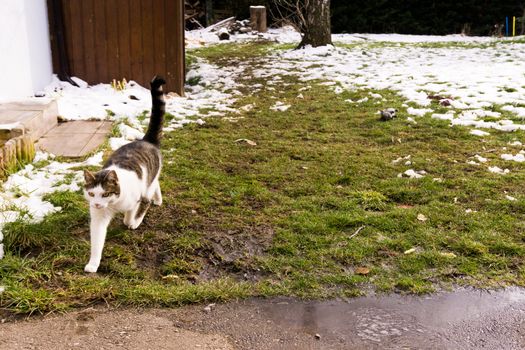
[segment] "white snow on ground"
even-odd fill
[[[333,41],[344,43],[354,43],[360,41],[373,41],[399,43],[425,43],[448,42],[471,42],[476,43],[491,42],[495,40],[495,38],[489,37],[471,37],[457,34],[444,36],[428,35],[416,35],[394,34],[365,34],[356,33],[352,34],[333,34],[332,37]]]
[[[513,113],[522,118],[525,118],[525,108],[523,107],[517,107],[510,105],[506,105],[502,107],[502,110],[508,111]]]
[[[488,167],[489,172],[495,173],[498,174],[506,174],[510,173],[510,170],[508,169],[504,169],[504,170],[496,166],[492,167]]]
[[[520,151],[519,153],[515,155],[509,154],[502,154],[501,157],[502,159],[512,161],[519,162],[523,162],[525,161],[525,157],[524,155],[525,151]]]
[[[219,116],[235,111],[231,107],[241,93],[237,90],[244,82],[244,70],[251,68],[255,77],[265,79],[266,83],[250,85],[252,95],[264,88],[278,92],[282,76],[297,75],[305,84],[301,91],[306,90],[318,79],[337,93],[361,89],[389,89],[396,92],[407,102],[399,113],[422,117],[430,112],[432,118],[447,120],[451,126],[467,126],[475,128],[474,133],[488,136],[487,132],[478,129],[493,129],[505,131],[525,130],[525,118],[523,74],[525,70],[525,43],[513,40],[484,37],[356,34],[333,35],[334,43],[340,47],[330,46],[297,50],[277,50],[257,67],[249,67],[249,62],[238,62],[230,67],[220,68],[199,59],[187,76],[186,96],[182,98],[170,94],[167,98],[166,110],[175,117],[164,129],[168,132],[190,123],[203,124],[207,116]],[[142,87],[132,81],[126,83],[121,91],[106,84],[91,86],[76,78],[79,88],[55,79],[45,90],[48,96],[58,99],[59,114],[65,120],[107,119],[120,122],[118,129],[121,135],[110,139],[111,148],[115,149],[128,142],[143,135],[148,120],[137,117],[150,110],[151,100],[148,87]],[[101,153],[82,163],[61,163],[53,160],[53,156],[39,153],[36,161],[8,178],[0,195],[0,243],[2,225],[20,218],[39,222],[46,215],[60,209],[42,200],[45,194],[62,190],[78,190],[82,175],[70,168],[86,165],[98,165],[102,160]],[[291,28],[271,29],[266,34],[234,35],[231,41],[241,41],[266,39],[281,43],[298,43],[301,36]],[[186,32],[188,48],[218,44],[217,34],[205,30]],[[450,104],[448,113],[436,113],[429,107],[433,99],[445,100]],[[410,169],[398,175],[402,177],[419,178],[427,173]],[[521,161],[523,153],[502,155],[503,160]],[[488,166],[488,171],[506,175],[510,169]],[[380,94],[371,93],[370,98],[376,103],[387,103]],[[37,169],[36,162],[47,157],[50,163]],[[274,108],[283,112],[290,106],[276,103]],[[398,161],[410,166],[411,161],[402,156]],[[439,42],[450,42],[451,46],[431,45]],[[479,163],[486,163],[486,158],[475,156]],[[371,99],[366,98],[350,103],[365,103]],[[504,111],[504,117],[495,108]],[[512,144],[519,147],[519,140]],[[0,245],[0,258],[3,253]]]
[[[476,158],[480,163],[484,163],[488,161],[488,159],[477,154],[473,157]]]
[[[474,129],[476,130],[472,130],[471,129],[470,134],[478,136],[486,136],[490,135],[490,133],[480,130],[478,130]]]
[[[272,110],[279,111],[283,112],[287,110],[292,106],[290,105],[286,105],[282,102],[281,101],[277,101],[272,107],[269,108]]]
[[[108,119],[115,120],[130,119],[131,124],[135,126],[140,125],[135,118],[143,112],[149,112],[151,105],[151,98],[149,90],[132,81],[125,84],[125,90],[116,90],[108,84],[100,84],[93,86],[88,86],[79,79],[75,81],[80,82],[81,87],[76,87],[66,82],[61,82],[55,77],[53,82],[45,90],[49,97],[58,98],[58,105],[59,115],[66,120]],[[194,121],[186,117],[198,115],[204,117],[208,115],[198,112],[203,109],[214,109],[223,113],[231,110],[228,106],[235,101],[234,92],[224,92],[239,86],[233,78],[243,70],[243,66],[230,67],[223,69],[218,69],[214,66],[200,61],[195,70],[190,70],[187,74],[187,80],[194,79],[198,80],[198,84],[187,87],[186,92],[187,98],[182,98],[169,93],[166,99],[166,111],[175,117],[174,121],[165,127],[177,127]]]
[[[426,114],[427,113],[432,113],[433,111],[432,109],[426,108],[417,109],[412,107],[408,107],[407,109],[407,113],[411,115],[418,116],[422,116]]]
[[[424,177],[427,174],[425,170],[416,171],[412,169],[409,169],[402,173],[398,174],[399,179],[400,178],[403,177],[407,177],[413,179],[415,178],[416,179]]]
[[[264,39],[274,41],[280,43],[298,43],[301,39],[301,35],[296,30],[289,26],[277,29],[269,28],[267,33],[245,34],[237,34],[231,36],[230,40],[224,41],[220,40],[216,32],[205,29],[189,31],[187,31],[185,35],[187,44],[186,48],[190,49],[193,48],[197,48],[211,44],[226,43],[234,41],[237,42],[241,42]]]

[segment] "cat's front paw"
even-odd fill
[[[162,204],[162,198],[158,199],[153,199],[152,201],[153,205],[157,206],[161,206]]]
[[[84,269],[85,272],[92,273],[96,273],[98,268],[98,265],[91,264],[87,264]]]
[[[133,222],[129,224],[128,223],[128,228],[132,230],[134,230],[138,228],[140,226],[141,222]]]

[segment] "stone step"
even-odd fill
[[[46,99],[42,101],[34,101],[19,103],[8,103],[0,104],[0,143],[2,144],[15,137],[22,135],[30,135],[35,142],[46,133],[57,125],[58,121],[58,107],[55,100]]]

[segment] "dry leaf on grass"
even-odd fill
[[[355,273],[359,275],[365,275],[369,274],[370,270],[369,268],[363,267],[359,267],[355,269]]]
[[[251,140],[247,139],[238,139],[233,142],[238,143],[244,142],[242,143],[247,143],[248,145],[255,146],[257,145],[257,143]]]

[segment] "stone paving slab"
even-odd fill
[[[46,137],[52,136],[52,135],[71,134],[85,133],[94,134],[98,133],[107,134],[111,129],[111,123],[107,121],[75,121],[73,122],[65,122],[61,123],[56,127],[49,131],[46,135]]]
[[[92,152],[102,145],[111,131],[112,123],[108,121],[72,121],[58,124],[58,126],[51,130],[40,139],[37,144],[37,149],[51,153],[58,156],[75,158],[84,156]]]

